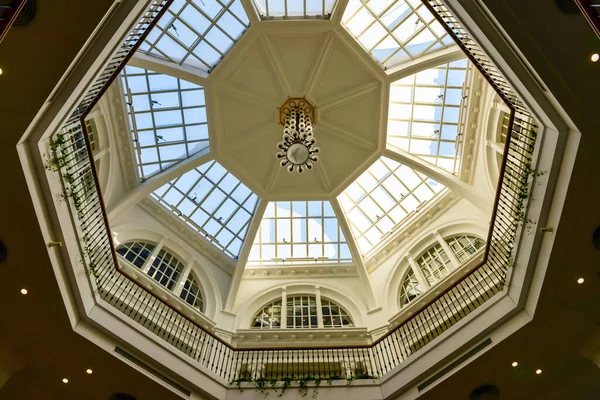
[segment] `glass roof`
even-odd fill
[[[153,29],[138,50],[176,63],[205,71],[212,69],[248,27],[249,21],[240,0],[175,0]]]
[[[356,38],[367,51],[386,68],[392,67],[414,59],[420,56],[454,45],[453,39],[446,32],[442,26],[419,0],[350,0],[343,16],[342,23]]]
[[[285,264],[337,262],[352,262],[352,257],[344,235],[334,211],[329,201],[281,201],[277,202],[269,202],[257,233],[248,261],[251,264]]]
[[[128,66],[122,71],[122,79],[133,138],[137,163],[142,180],[178,161],[208,147],[208,131],[204,91],[201,86],[170,76],[134,67]]]
[[[246,237],[249,224],[256,208],[258,197],[234,176],[215,161],[211,161],[184,174],[153,192],[152,196],[168,208],[189,225],[203,235],[231,258],[237,259],[242,245]]]
[[[260,14],[263,19],[274,18],[292,18],[297,17],[302,18],[304,17],[325,16],[329,17],[336,0],[254,0]]]
[[[347,217],[353,233],[362,254],[365,255],[377,246],[403,222],[413,215],[417,210],[444,190],[445,186],[434,180],[408,167],[383,156],[372,165],[338,197]]]
[[[424,160],[453,173],[458,170],[460,158],[460,143],[459,122],[464,104],[465,83],[469,64],[465,58],[451,63],[442,65],[422,71],[397,81],[391,85],[387,139],[387,147],[391,149],[401,149],[417,156]]]

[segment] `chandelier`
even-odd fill
[[[282,141],[277,144],[279,150],[276,154],[276,158],[281,160],[280,165],[286,168],[291,174],[295,171],[301,174],[304,170],[313,168],[313,164],[319,161],[320,148],[316,146],[316,140],[313,135],[313,129],[312,124],[315,120],[314,107],[303,98],[290,98],[280,107],[280,122],[283,126],[283,136]]]

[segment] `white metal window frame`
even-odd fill
[[[455,174],[459,168],[462,137],[463,133],[462,118],[467,102],[465,97],[472,67],[466,58],[424,70],[391,83],[390,100],[388,112],[387,147],[392,150],[399,149],[414,155],[427,162]]]
[[[186,280],[179,297],[193,307],[198,309],[199,311],[204,312],[204,301],[201,289],[196,279],[192,273],[189,273]]]
[[[266,19],[283,18],[287,19],[300,18],[329,18],[337,0],[253,0],[256,7],[262,19]]]
[[[126,66],[121,74],[123,84],[125,101],[128,106],[128,112],[137,163],[141,179],[144,180],[171,165],[209,147],[208,130],[204,92],[203,87],[175,77],[135,67]]]
[[[159,57],[175,63],[210,72],[251,24],[240,0],[175,0],[144,41],[138,51]]]
[[[119,255],[128,262],[132,265],[138,268],[142,269],[144,265],[150,257],[156,247],[156,245],[150,243],[137,241],[131,241],[119,245],[116,249],[117,254]]]
[[[246,238],[247,232],[258,202],[258,197],[232,174],[215,161],[210,161],[184,174],[164,185],[152,193],[153,197],[193,228],[200,233],[228,256],[236,260]]]
[[[420,56],[453,46],[455,43],[442,26],[419,0],[397,0],[393,1],[379,0],[350,0],[342,18],[342,25],[351,33],[367,52],[385,68],[390,68],[415,59]]]
[[[334,210],[329,201],[279,201],[269,203],[264,213],[248,259],[248,264],[304,264],[311,263],[352,262],[352,256],[344,234]]]

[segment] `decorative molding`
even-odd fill
[[[294,347],[335,346],[368,345],[373,342],[371,335],[366,328],[315,328],[311,329],[239,329],[233,336],[233,344],[239,348],[260,346],[261,347],[272,347],[272,348],[293,346]]]
[[[246,267],[243,275],[243,279],[279,279],[302,278],[329,278],[352,277],[358,277],[355,264],[342,263],[344,264],[326,264],[304,265],[249,266]]]

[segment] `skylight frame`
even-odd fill
[[[393,151],[405,151],[418,157],[427,163],[437,166],[454,174],[458,172],[460,164],[464,131],[464,121],[469,90],[469,83],[473,72],[472,65],[468,59],[464,58],[423,70],[393,82],[390,87],[390,98],[388,112],[388,121],[386,141],[386,147]],[[419,78],[433,71],[444,71],[444,83],[419,83]],[[432,92],[437,89],[443,96],[438,103],[437,99],[430,101],[417,100],[419,92]],[[425,110],[437,112],[434,108],[440,108],[439,121],[435,116],[429,119],[416,117],[414,112],[417,107],[422,114]],[[414,133],[418,129],[428,125],[433,126],[432,135],[426,136]],[[435,151],[428,153],[417,151],[421,147],[417,144],[425,144],[431,142],[430,147],[435,143]],[[456,79],[456,75],[451,78],[452,72],[464,72],[459,79],[463,82],[459,85],[449,81]],[[455,146],[453,155],[443,154],[451,144]],[[460,91],[460,99],[456,101],[457,92]],[[406,100],[407,93],[411,99]],[[408,114],[408,118],[401,117]]]
[[[240,0],[223,1],[219,0],[201,0],[204,5],[205,1],[222,6],[221,8],[213,17],[193,0],[175,0],[144,41],[138,51],[181,65],[185,65],[209,73],[233,46],[250,26],[250,21]],[[196,13],[207,21],[200,20],[196,14],[195,21],[208,22],[208,26],[201,32],[188,21],[181,17],[188,9],[190,13]],[[219,24],[223,16],[232,16],[243,28],[235,34]],[[214,32],[218,32],[232,42],[225,48],[220,48],[206,38]],[[201,53],[196,51],[204,42],[210,50],[218,54],[217,58],[211,61],[202,58]],[[179,26],[185,27],[186,34],[191,35],[190,40],[195,34],[195,39],[186,44],[178,32],[176,24],[174,30],[172,28],[176,22]],[[169,50],[159,45],[162,40],[171,41],[171,45],[180,46],[175,50],[183,52],[181,56],[175,56],[174,49]]]
[[[447,188],[430,177],[386,157],[381,157],[374,163],[339,195],[338,199],[347,219],[355,241],[359,250],[364,258],[369,258],[389,236],[393,234],[421,209],[444,193]],[[428,198],[422,193],[417,193],[422,186],[431,191],[432,196]],[[389,186],[396,188],[398,183],[402,185],[400,195],[392,193]],[[418,183],[413,185],[405,183],[409,176],[414,183],[414,177],[418,178]],[[411,208],[401,204],[405,201],[407,205],[416,200],[418,204]],[[360,191],[363,193],[353,200],[352,193]],[[376,171],[382,167],[387,170],[384,175]],[[380,233],[378,238],[373,237],[377,232],[370,233],[374,228]],[[366,185],[369,181],[377,183],[370,188]],[[360,228],[364,221],[368,221],[368,226]],[[384,231],[380,228],[386,225],[390,228]],[[392,212],[396,213],[396,218],[394,219]],[[368,215],[373,213],[374,219]],[[434,187],[440,187],[436,191]],[[387,203],[387,207],[382,204]],[[401,174],[403,172],[404,180]]]
[[[372,0],[366,2],[362,0],[350,0],[343,14],[341,23],[368,53],[386,70],[416,59],[421,56],[453,46],[455,42],[443,27],[419,0],[397,0],[390,2],[377,12],[371,6],[377,3]],[[417,38],[421,37],[428,33],[433,37],[433,41],[418,53],[412,54],[407,47],[415,45]],[[397,47],[381,59],[373,52],[388,39],[394,41]],[[415,16],[420,26],[402,40],[398,35],[402,32],[397,32],[410,25],[404,25]],[[363,10],[368,14],[363,17],[372,20],[364,25],[360,31],[353,29],[351,25],[361,14]],[[393,16],[394,8],[406,5],[403,16],[399,16],[388,25],[382,20],[387,16]],[[364,35],[371,29],[379,32],[382,36],[369,45],[363,39]],[[400,55],[399,59],[394,59]]]
[[[283,265],[338,263],[353,263],[351,250],[339,219],[330,201],[325,200],[302,201],[276,201],[268,203],[259,227],[256,233],[248,259],[248,265]],[[323,240],[330,237],[326,234],[327,226],[335,221],[337,232],[336,240]],[[321,226],[316,241],[310,239],[311,226]],[[304,230],[306,240],[295,240],[297,229]],[[334,246],[337,257],[332,259],[326,255],[330,246]],[[282,236],[279,229],[284,229],[287,221],[289,235]],[[270,253],[267,248],[272,248],[274,257],[266,258]],[[320,208],[320,213],[316,216],[315,208],[318,203]],[[302,205],[304,205],[304,214],[299,214]],[[287,210],[289,210],[289,215],[281,215]],[[265,234],[274,239],[265,238]],[[278,207],[288,206],[288,209]],[[284,249],[289,247],[289,253]]]
[[[270,0],[253,0],[255,6],[261,19],[263,20],[280,19],[306,19],[311,18],[326,19],[330,19],[333,10],[338,0],[299,0],[295,1],[291,0],[282,0],[278,1]],[[307,3],[320,3],[321,5],[320,13],[318,13],[307,11]],[[274,3],[283,3],[283,12],[273,12],[270,6]],[[302,10],[300,11],[295,10],[289,11],[293,8],[289,5],[293,3],[302,3]]]
[[[258,196],[234,175],[219,164],[216,160],[212,160],[174,179],[152,193],[153,197],[212,243],[225,254],[236,261],[248,235],[249,227],[256,212],[259,200]],[[230,229],[234,218],[241,212],[245,212],[249,215],[242,215],[244,221],[238,229]],[[195,213],[202,213],[206,216],[201,226],[194,218]],[[207,185],[204,195],[199,199],[197,191],[199,184]],[[210,209],[201,207],[207,202],[215,200],[220,198]],[[167,196],[174,196],[180,196],[176,203],[172,203],[167,200]],[[236,192],[241,193],[247,192],[242,201],[234,197]],[[221,211],[229,214],[227,219],[217,216]],[[213,173],[220,174],[225,171],[218,179],[210,178]],[[218,237],[225,238],[230,234],[230,239],[223,242]],[[196,179],[186,182],[190,177],[197,173]],[[190,186],[184,190],[183,185]],[[186,207],[184,213],[180,208]],[[227,211],[233,206],[233,210]]]
[[[176,163],[210,147],[209,142],[208,125],[204,87],[173,76],[135,67],[126,66],[121,73],[125,101],[128,106],[128,114],[139,174],[142,181]],[[170,80],[175,79],[177,83],[177,89],[153,90],[151,86],[151,77],[166,77]],[[157,113],[180,112],[181,123],[157,126]],[[154,108],[158,98],[172,94],[177,93],[178,106]],[[163,160],[162,149],[173,148],[175,146],[183,146],[186,150],[180,156]],[[143,77],[146,91],[131,91],[130,79]],[[177,134],[182,135],[183,140],[166,141],[160,142],[168,130],[178,130]],[[198,102],[191,105],[183,105],[191,100],[185,94],[194,93],[200,91],[201,97]],[[138,123],[149,114],[151,122],[151,127],[140,128]],[[145,156],[144,151],[156,149],[156,161],[153,161],[153,154]],[[140,140],[146,142],[150,138],[140,139],[145,136],[152,136],[153,143],[141,145]],[[147,101],[148,108],[143,107],[144,101]],[[143,106],[135,110],[136,103]],[[197,134],[192,134],[192,130],[199,130]],[[191,138],[199,134],[198,138]],[[159,132],[164,134],[159,136]]]

